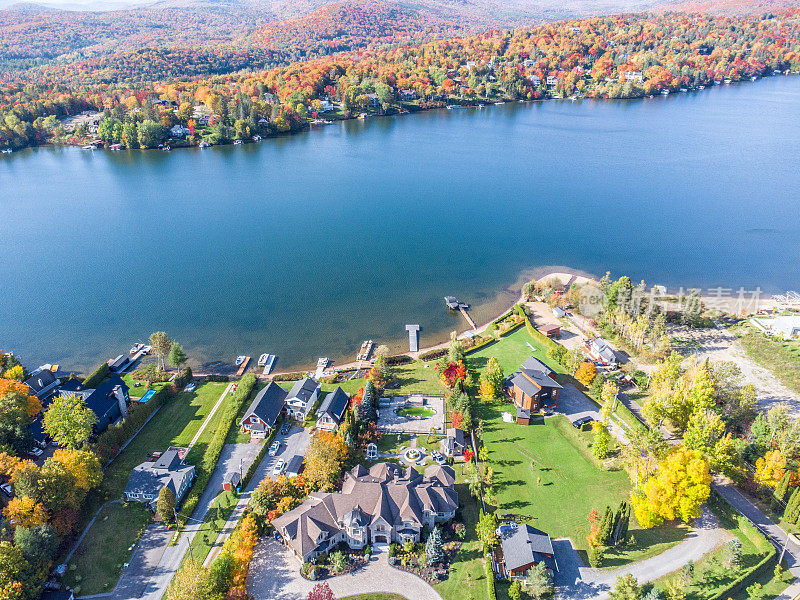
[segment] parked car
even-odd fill
[[[0,484],[0,489],[4,494],[10,498],[13,494],[13,490],[12,486],[8,483],[2,483],[4,484]]]
[[[580,431],[585,425],[594,421],[594,418],[590,416],[585,416],[580,418],[573,422],[573,426]]]
[[[282,426],[280,431],[281,435],[286,435],[290,432],[291,428],[291,424],[290,423],[286,423]]]
[[[184,390],[185,392],[189,392],[190,393],[195,391],[196,389],[196,384],[193,382],[187,385]]]
[[[431,455],[434,461],[440,465],[442,465],[446,464],[446,459],[442,454],[437,451],[432,451]]]
[[[273,476],[278,477],[283,473],[286,468],[286,464],[283,459],[279,459],[276,463],[273,468]]]
[[[280,448],[280,442],[278,441],[274,441],[269,448],[268,452],[269,456],[276,456]]]
[[[43,453],[42,449],[39,448],[39,447],[35,447],[30,450],[26,453],[30,456],[39,458]]]

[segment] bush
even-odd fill
[[[206,380],[208,382],[228,382],[230,379],[228,375],[211,374],[213,375],[207,375]]]
[[[186,366],[178,371],[173,381],[174,386],[179,389],[182,389],[192,381],[193,377],[192,371],[190,367]]]
[[[396,365],[407,364],[413,362],[413,360],[410,356],[403,354],[399,355],[393,356],[388,356],[386,359],[386,363],[389,365]]]
[[[497,596],[495,586],[495,577],[491,565],[491,561],[485,557],[485,566],[487,582],[488,600],[496,600]]]
[[[397,554],[399,549],[399,544],[395,542],[394,542],[390,544],[389,549],[389,556],[394,558]]]
[[[426,361],[435,359],[440,358],[448,354],[448,348],[443,348],[441,349],[432,350],[422,353],[419,357],[421,360]]]
[[[297,381],[302,379],[305,377],[305,373],[296,372],[298,373],[289,373],[277,374],[272,377],[272,381],[278,382],[283,381]]]
[[[87,389],[96,389],[101,382],[109,375],[110,371],[109,365],[104,361],[97,369],[84,379],[83,384]]]
[[[601,545],[596,547],[592,548],[589,554],[589,561],[591,566],[595,568],[599,568],[603,566],[605,558],[605,550]]]

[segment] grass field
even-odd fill
[[[557,373],[565,374],[566,370],[561,365],[547,357],[545,347],[539,342],[531,337],[525,328],[521,327],[498,341],[482,348],[471,354],[467,355],[466,360],[467,365],[473,372],[478,373],[483,370],[491,357],[496,357],[506,376],[518,370],[522,363],[532,355],[546,363]],[[533,346],[534,351],[527,345]]]
[[[510,410],[511,405],[482,405],[477,415],[485,421],[484,440],[489,451],[489,463],[494,470],[498,500],[497,513],[514,514],[554,538],[569,537],[585,561],[588,544],[586,540],[589,530],[588,515],[594,508],[602,513],[607,505],[615,509],[620,502],[629,498],[631,484],[625,471],[604,471],[597,468],[587,451],[579,445],[585,444],[588,433],[573,432],[562,415],[539,421],[527,427],[503,422],[499,414],[504,410]],[[682,527],[664,526],[645,531],[638,528],[634,518],[630,530],[636,543],[623,551],[609,552],[607,566],[615,567],[655,555],[684,539],[688,529]]]
[[[166,450],[170,445],[185,446],[189,444],[227,385],[226,383],[206,383],[191,393],[182,392],[165,404],[119,456],[112,461],[105,470],[103,483],[89,497],[87,506],[92,515],[104,501],[121,498],[133,468],[146,460],[149,452]],[[150,521],[149,511],[139,503],[113,504],[114,509],[103,515],[108,519],[97,519],[70,562],[66,583],[80,585],[83,594],[101,593],[112,589],[118,579],[122,564],[131,557],[128,548],[137,542],[143,529]],[[202,444],[207,444],[214,432],[214,419],[220,418],[224,407],[220,407],[193,450]],[[82,558],[92,554],[94,548],[101,548],[104,560],[98,562]],[[189,456],[193,458],[203,455],[192,452]]]
[[[745,326],[735,330],[743,347],[751,358],[760,365],[769,370],[785,385],[796,392],[800,392],[800,342],[793,340],[786,341],[771,338],[757,331],[751,326]]]
[[[396,413],[398,416],[413,417],[430,417],[436,414],[432,410],[424,407],[412,406],[407,406],[397,410]]]
[[[198,562],[202,564],[216,540],[221,529],[235,508],[238,499],[233,492],[224,491],[215,498],[204,520],[193,539],[190,545],[192,550],[191,556]]]

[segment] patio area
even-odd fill
[[[410,396],[390,396],[380,398],[378,424],[379,430],[386,432],[426,434],[430,432],[432,428],[438,433],[445,433],[445,399],[440,397],[412,395]]]

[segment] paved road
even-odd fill
[[[206,565],[210,564],[217,556],[224,542],[234,529],[248,503],[253,492],[265,477],[274,478],[272,470],[276,461],[281,458],[287,462],[295,455],[304,455],[311,439],[310,430],[300,426],[294,425],[286,436],[279,435],[275,438],[281,442],[281,450],[275,457],[265,456],[257,468],[253,476],[240,496],[236,506],[224,526],[204,563]]]
[[[256,600],[301,600],[306,599],[314,584],[302,578],[299,573],[299,563],[287,548],[270,538],[262,538],[256,547],[250,569],[247,585],[247,592]],[[372,556],[371,562],[367,566],[352,574],[338,576],[327,580],[336,598],[340,598],[358,594],[383,592],[399,594],[411,600],[442,600],[441,596],[423,580],[413,575],[390,567],[388,563],[388,551]]]
[[[694,523],[694,528],[683,541],[655,557],[613,570],[601,570],[584,566],[568,539],[554,540],[553,544],[559,569],[555,579],[558,600],[604,600],[609,597],[618,576],[630,573],[641,583],[651,581],[679,569],[690,560],[696,561],[722,544],[733,536],[723,529],[719,528],[717,520],[706,508],[703,513]]]

